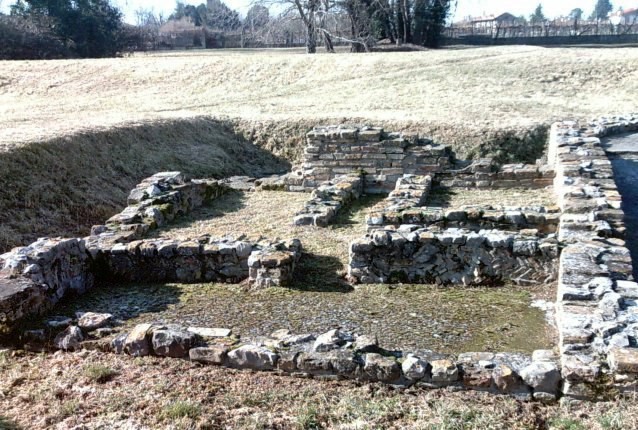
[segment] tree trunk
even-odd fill
[[[410,27],[411,25],[409,11],[409,4],[408,0],[402,0],[401,3],[402,3],[403,23],[403,43],[411,43]]]
[[[335,52],[332,40],[330,35],[326,33],[324,33],[324,38],[326,51],[330,53],[334,53]]]
[[[312,54],[316,53],[316,47],[317,43],[316,36],[316,32],[314,23],[314,19],[309,19],[306,24],[306,30],[307,34],[306,41],[306,51],[308,54]]]

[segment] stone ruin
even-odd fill
[[[559,343],[554,351],[536,351],[530,356],[509,353],[421,354],[383,350],[373,338],[334,330],[318,335],[295,335],[285,330],[260,338],[230,340],[228,330],[143,324],[100,347],[137,356],[149,354],[185,358],[204,363],[328,379],[347,378],[429,388],[452,387],[506,393],[520,398],[552,401],[561,396],[571,399],[601,399],[638,390],[638,286],[632,278],[632,261],[624,240],[624,215],[610,162],[599,140],[606,135],[638,131],[638,116],[603,118],[586,124],[566,121],[552,125],[546,158],[533,165],[515,164],[499,166],[490,159],[459,162],[448,148],[413,135],[386,133],[380,128],[319,127],[310,132],[301,165],[288,175],[258,179],[190,180],[177,172],[162,172],[143,181],[129,194],[128,207],[102,225],[93,228],[90,237],[71,239],[43,239],[0,256],[0,322],[10,326],[24,317],[43,312],[69,292],[82,293],[100,280],[174,282],[247,282],[254,288],[289,285],[303,248],[298,240],[258,243],[205,236],[185,241],[145,238],[150,230],[163,225],[231,189],[311,192],[306,206],[290,222],[316,229],[331,224],[340,210],[364,194],[383,193],[389,196],[371,209],[366,219],[367,233],[350,244],[349,280],[353,283],[434,283],[444,285],[489,285],[507,282],[524,285],[558,283],[555,319]],[[427,206],[432,187],[491,188],[542,188],[553,185],[557,206],[517,207],[477,205],[446,209]],[[78,326],[71,326],[57,336],[55,344],[64,350],[91,346],[82,336],[91,330],[79,319]]]

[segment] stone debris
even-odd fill
[[[96,330],[104,327],[109,324],[113,320],[113,315],[109,313],[103,313],[87,312],[81,314],[78,319],[78,326],[82,329],[87,332]]]
[[[79,349],[81,342],[85,339],[80,328],[76,326],[69,326],[62,332],[58,334],[55,338],[53,342],[55,347],[65,351],[74,350]]]

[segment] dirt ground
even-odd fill
[[[638,404],[633,398],[610,403],[589,403],[545,406],[539,403],[520,402],[511,398],[476,392],[422,391],[414,389],[398,390],[376,384],[359,384],[355,382],[330,382],[232,370],[210,366],[204,367],[188,361],[153,357],[136,358],[84,351],[76,353],[37,354],[0,353],[0,429],[69,429],[134,430],[177,429],[414,429],[441,430],[519,430],[544,429],[567,430],[618,430],[635,429],[638,425]]]

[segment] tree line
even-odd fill
[[[57,58],[93,58],[115,56],[127,51],[142,49],[166,22],[186,22],[194,28],[201,28],[204,33],[212,31],[241,35],[242,46],[265,44],[268,39],[286,40],[291,35],[303,32],[302,38],[308,53],[315,53],[318,46],[324,45],[327,51],[334,51],[334,43],[349,44],[353,52],[370,51],[377,42],[384,39],[391,43],[404,43],[435,47],[439,44],[446,19],[455,0],[261,0],[253,6],[243,18],[220,0],[210,0],[197,6],[178,1],[172,14],[166,18],[147,10],[136,11],[137,24],[132,25],[124,23],[122,12],[108,0],[17,0],[11,6],[9,15],[0,15],[0,59]],[[280,12],[275,16],[270,15],[270,9]]]

